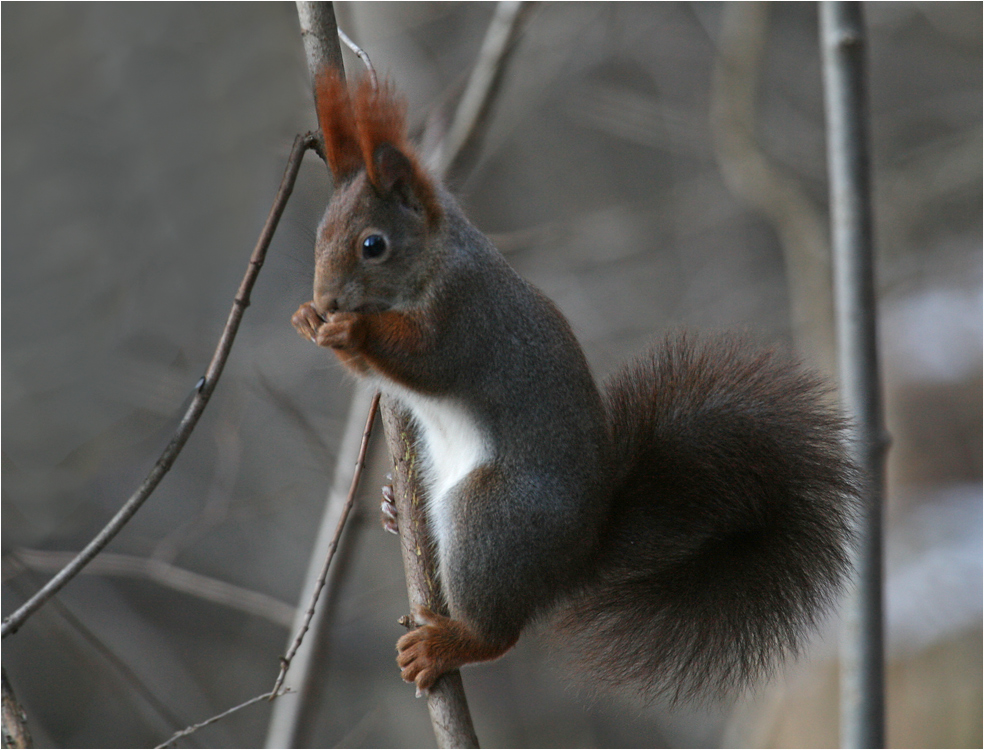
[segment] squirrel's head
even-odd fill
[[[412,306],[433,276],[434,251],[428,251],[442,223],[443,213],[433,178],[421,166],[406,136],[405,107],[386,85],[377,90],[364,78],[350,94],[340,75],[330,71],[318,79],[316,90],[319,122],[325,141],[325,154],[335,182],[335,191],[318,229],[316,242],[314,304],[321,314],[337,311],[375,312]]]

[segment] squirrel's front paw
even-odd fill
[[[414,608],[414,618],[420,626],[400,638],[397,643],[398,656],[397,661],[404,681],[416,684],[418,698],[425,693],[448,668],[440,657],[444,632],[441,622],[447,619],[439,616],[424,607],[418,606]]]
[[[317,329],[314,340],[319,346],[341,349],[357,349],[361,340],[362,318],[360,314],[352,312],[337,312],[329,315]]]
[[[293,326],[302,337],[312,342],[316,343],[316,334],[319,328],[325,322],[314,306],[313,300],[301,305],[292,317],[291,321]]]

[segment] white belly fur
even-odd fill
[[[487,439],[468,410],[453,400],[424,396],[386,382],[383,387],[403,402],[413,413],[420,429],[424,456],[421,475],[428,492],[428,519],[436,539],[440,558],[448,548],[446,542],[450,535],[452,524],[452,509],[448,500],[449,491],[477,467],[487,460],[491,451]]]

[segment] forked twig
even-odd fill
[[[235,297],[231,311],[205,375],[196,384],[194,397],[171,440],[144,481],[112,519],[81,552],[40,590],[3,622],[0,637],[5,637],[14,632],[38,609],[82,570],[118,533],[148,498],[171,467],[193,431],[215,388],[229,354],[243,315],[250,302],[250,295],[276,228],[293,188],[305,151],[316,146],[318,139],[317,135],[310,133],[295,139],[283,178],[272,207],[250,259],[246,272]]]
[[[364,466],[373,424],[378,409],[379,395],[375,394],[372,400],[349,492],[338,523],[301,628],[296,635],[286,655],[281,658],[281,668],[272,690],[236,706],[197,724],[188,727],[175,734],[158,748],[170,747],[173,742],[217,721],[233,713],[263,700],[271,701],[284,695],[296,692],[289,688],[284,688],[283,684],[293,658],[301,644],[315,614],[317,602],[325,583],[342,532],[355,499]]]
[[[335,534],[329,546],[328,552],[319,576],[301,628],[296,635],[286,655],[281,658],[281,669],[270,695],[275,698],[282,686],[292,660],[300,646],[314,616],[317,602],[328,576],[329,569],[348,516],[355,499],[364,466],[373,424],[379,405],[379,396],[377,392],[372,398],[352,482],[336,528]]]

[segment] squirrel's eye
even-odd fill
[[[362,254],[365,259],[375,259],[381,257],[385,252],[387,248],[387,241],[382,235],[374,234],[365,238],[362,244]]]

